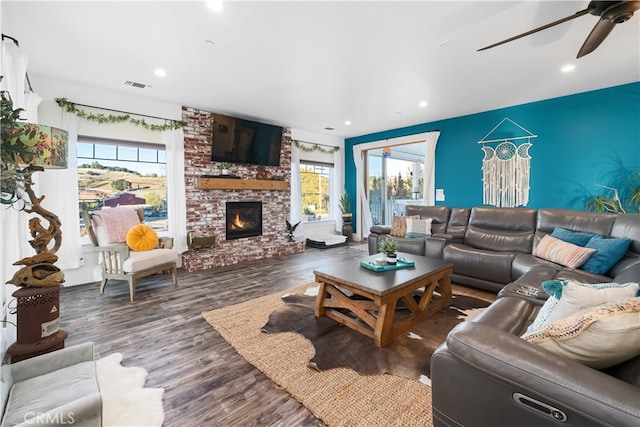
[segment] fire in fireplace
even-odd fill
[[[248,237],[262,236],[262,202],[226,202],[226,239],[229,240]]]

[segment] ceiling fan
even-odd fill
[[[590,1],[586,9],[579,11],[574,14],[526,32],[480,49],[478,51],[486,50],[518,39],[552,27],[587,14],[591,14],[600,18],[588,36],[577,54],[577,58],[587,55],[596,49],[605,39],[610,33],[616,25],[628,21],[634,14],[634,12],[640,9],[640,1]]]

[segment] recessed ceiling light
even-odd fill
[[[352,121],[349,120],[345,121],[345,125],[349,126],[350,124],[351,126],[351,122]]]
[[[570,64],[563,66],[561,69],[562,72],[567,73],[573,71],[575,69],[575,65],[571,64]]]
[[[222,11],[223,10],[223,6],[222,1],[221,1],[210,0],[206,2],[207,7],[212,11],[218,13]]]
[[[427,107],[428,104],[427,101],[422,101],[419,103],[419,107],[423,108]]]
[[[155,70],[155,75],[159,77],[165,77],[166,75],[166,71],[163,69],[159,68]]]

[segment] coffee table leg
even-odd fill
[[[326,284],[323,282],[319,282],[320,284],[317,297],[316,296],[315,313],[315,317],[320,317],[325,314],[324,299],[329,296],[326,290]]]
[[[374,343],[376,347],[383,347],[390,343],[393,339],[393,327],[397,298],[390,298],[392,299],[382,301],[379,310],[374,332]]]

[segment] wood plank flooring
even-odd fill
[[[299,403],[236,353],[217,332],[204,321],[201,312],[241,302],[313,281],[313,269],[350,257],[355,260],[367,256],[366,245],[357,244],[324,250],[307,248],[303,253],[253,262],[225,269],[191,273],[179,270],[178,287],[173,286],[169,275],[154,276],[138,281],[135,303],[130,303],[127,282],[110,282],[101,296],[98,283],[65,288],[61,292],[61,326],[69,335],[65,346],[91,341],[95,343],[96,359],[118,351],[124,355],[122,365],[144,367],[149,373],[145,387],[161,387],[165,389],[164,402],[165,426],[319,426],[324,425]]]
[[[108,283],[104,295],[99,295],[99,283],[64,288],[61,292],[61,326],[69,335],[65,346],[94,341],[96,359],[118,352],[123,353],[123,366],[144,367],[149,373],[145,387],[164,387],[165,427],[181,426],[323,426],[322,422],[239,355],[202,317],[202,312],[234,304],[314,281],[313,270],[346,259],[358,260],[368,255],[366,244],[355,243],[349,245],[325,250],[310,248],[301,253],[284,257],[277,257],[218,270],[210,270],[191,273],[179,269],[177,287],[173,286],[170,275],[159,275],[142,279],[137,283],[136,302],[129,303],[128,283],[115,281]],[[495,296],[482,291],[467,288],[467,294],[492,300]]]

